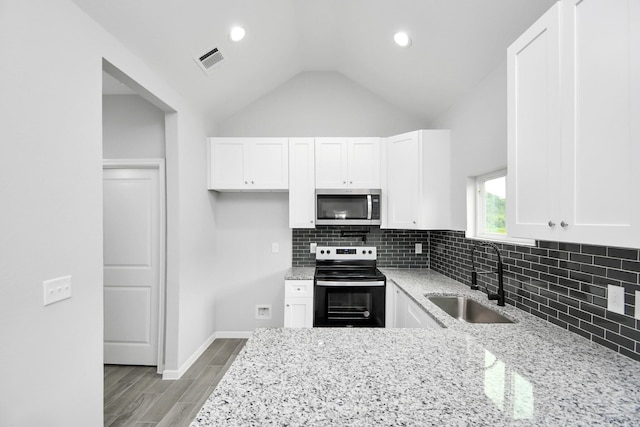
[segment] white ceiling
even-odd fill
[[[507,47],[531,24],[553,4],[555,0],[180,0],[73,0],[85,11],[133,52],[153,67],[176,89],[214,120],[220,120],[230,116],[299,73],[306,71],[337,71],[408,113],[429,120],[445,110],[505,60]],[[208,76],[197,66],[194,59],[217,46],[226,58]],[[393,34],[400,29],[407,31],[413,40],[411,48],[400,48],[393,43]],[[228,40],[228,30],[238,23],[246,28],[246,38],[238,43]]]

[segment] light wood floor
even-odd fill
[[[163,427],[167,426],[184,427],[188,426],[229,367],[246,342],[246,339],[216,339],[179,380],[162,380],[155,367],[150,367],[115,365],[104,365],[104,427],[124,426],[147,427]]]

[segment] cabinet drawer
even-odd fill
[[[285,280],[285,298],[298,298],[313,297],[313,280]]]

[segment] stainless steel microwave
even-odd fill
[[[338,189],[324,190],[318,189],[316,192],[316,225],[381,225],[381,191],[368,189]]]

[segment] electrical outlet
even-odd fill
[[[317,244],[316,242],[312,242],[314,243],[310,243],[310,253],[314,253],[316,252]]]
[[[415,243],[415,254],[422,254],[422,243]]]
[[[272,243],[272,253],[279,253],[279,244],[277,243]]]
[[[44,302],[43,305],[45,306],[67,299],[71,298],[71,276],[67,276],[42,282],[43,283]]]
[[[270,305],[256,305],[255,319],[262,320],[266,320],[271,319],[271,310],[272,306]]]
[[[635,291],[635,317],[636,319],[640,319],[640,291]]]
[[[624,288],[620,286],[608,285],[607,310],[620,314],[624,314]]]

